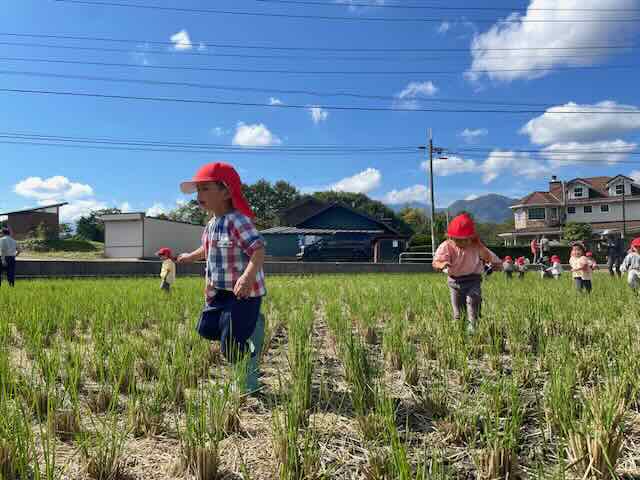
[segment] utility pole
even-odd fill
[[[623,178],[623,184],[622,205],[622,212],[623,230],[623,234],[621,238],[626,239],[627,230],[626,225],[626,185]]]
[[[434,182],[433,159],[434,154],[440,155],[445,151],[442,148],[434,147],[432,131],[430,128],[428,132],[429,147],[429,169],[430,191],[431,215],[431,234],[432,254],[435,254],[437,241],[435,230],[435,207]]]

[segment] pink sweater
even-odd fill
[[[439,262],[448,262],[450,265],[448,269],[448,275],[456,277],[474,274],[482,274],[484,269],[484,264],[480,256],[480,249],[476,244],[463,249],[457,247],[454,242],[450,240],[445,240],[438,248],[434,256],[434,261]],[[496,264],[500,264],[501,260],[491,251],[491,263]]]

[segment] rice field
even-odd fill
[[[0,479],[161,479],[176,478],[219,479],[493,479],[504,478],[603,479],[640,477],[640,407],[637,382],[640,377],[640,299],[621,281],[596,274],[592,297],[577,295],[567,274],[560,282],[542,280],[531,274],[522,282],[495,275],[484,284],[483,318],[477,333],[470,338],[462,325],[451,320],[448,291],[442,275],[270,277],[263,311],[268,322],[262,365],[264,389],[256,396],[242,396],[232,386],[243,374],[242,365],[227,366],[216,347],[199,338],[194,328],[202,303],[202,279],[179,279],[169,297],[160,292],[156,279],[23,281],[14,290],[0,289]]]

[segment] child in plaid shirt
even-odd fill
[[[260,313],[262,298],[266,293],[264,271],[265,243],[252,221],[255,216],[242,192],[240,177],[232,166],[224,163],[211,163],[199,169],[192,181],[181,183],[181,190],[185,193],[197,192],[199,206],[213,215],[205,228],[202,238],[202,246],[193,252],[178,256],[178,262],[189,262],[206,259],[205,307],[201,315],[197,328],[200,335],[210,340],[220,340],[222,353],[230,362],[237,362],[246,354],[250,354],[246,382],[242,388],[249,393],[259,390],[259,376],[258,363],[264,338],[264,319]]]

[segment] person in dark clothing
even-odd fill
[[[625,255],[624,242],[622,238],[618,235],[610,233],[612,234],[607,235],[605,246],[607,250],[607,263],[609,272],[611,276],[615,276],[617,272],[618,277],[622,276],[621,267]]]
[[[16,241],[11,237],[9,229],[4,229],[2,232],[2,238],[0,238],[0,286],[2,281],[3,270],[6,271],[9,286],[13,287],[15,283],[16,265],[16,256],[19,255],[20,251]]]

